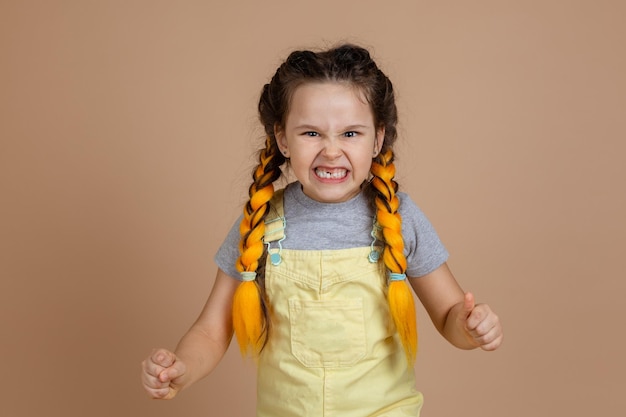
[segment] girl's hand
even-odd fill
[[[153,354],[142,362],[142,379],[143,387],[152,398],[157,399],[171,399],[177,394],[181,387],[180,378],[186,373],[186,367],[184,363],[177,359],[176,354],[164,349],[153,350]]]
[[[503,334],[501,324],[498,317],[487,304],[475,304],[475,300],[473,294],[469,292],[465,294],[464,302],[457,316],[457,323],[461,331],[465,332],[467,338],[473,346],[478,347],[486,351],[492,351],[498,348],[502,344]]]

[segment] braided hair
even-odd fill
[[[393,145],[397,137],[397,111],[392,83],[377,66],[366,49],[348,43],[320,52],[305,50],[292,52],[277,70],[270,82],[263,87],[258,106],[259,117],[266,134],[265,147],[259,151],[259,164],[253,171],[253,182],[249,189],[249,200],[244,207],[244,214],[241,224],[240,256],[237,262],[237,268],[242,274],[243,281],[236,290],[233,302],[233,324],[242,354],[259,354],[266,342],[270,327],[264,284],[264,266],[267,253],[263,240],[265,229],[264,221],[268,213],[270,201],[274,193],[273,183],[282,175],[281,167],[287,160],[279,151],[275,135],[276,128],[284,127],[293,93],[301,85],[312,82],[338,82],[351,84],[362,91],[372,110],[375,126],[385,132],[381,150],[372,161],[371,172],[372,180],[363,184],[363,189],[376,215],[377,222],[382,231],[382,239],[384,246],[382,259],[391,277],[388,290],[389,308],[409,362],[414,362],[417,346],[417,336],[414,304],[412,294],[405,280],[406,264],[401,226],[402,221],[398,212],[399,202],[397,195],[398,185],[394,179],[395,173]]]

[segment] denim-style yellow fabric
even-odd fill
[[[270,305],[271,325],[269,340],[259,359],[257,417],[317,417],[418,416],[422,405],[422,395],[415,388],[413,369],[409,365],[389,314],[386,298],[386,275],[382,263],[369,263],[370,247],[339,250],[315,251],[281,250],[281,264],[275,266],[268,261],[266,268],[266,287]]]

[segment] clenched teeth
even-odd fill
[[[315,170],[317,176],[324,179],[337,179],[344,178],[347,174],[347,170],[343,169],[339,169],[330,171],[320,169],[319,168]]]

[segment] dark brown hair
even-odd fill
[[[392,83],[378,67],[366,49],[354,45],[346,44],[321,52],[315,52],[304,50],[292,52],[276,72],[269,83],[263,87],[258,106],[259,116],[266,134],[277,147],[274,132],[275,125],[284,127],[291,99],[295,90],[302,84],[312,82],[336,82],[345,83],[355,87],[363,92],[372,110],[376,127],[386,129],[382,151],[392,147],[396,139],[397,111]]]
[[[263,223],[269,208],[269,200],[273,192],[273,184],[282,174],[282,167],[287,159],[279,152],[274,129],[283,129],[289,112],[291,99],[296,89],[303,84],[315,82],[331,82],[344,83],[361,91],[371,108],[376,129],[384,128],[384,138],[381,150],[372,162],[372,180],[364,184],[364,190],[383,230],[383,242],[385,246],[383,260],[390,271],[396,273],[405,273],[406,261],[403,254],[403,240],[399,229],[401,220],[397,212],[399,203],[396,194],[398,187],[394,179],[395,168],[393,164],[394,156],[392,148],[397,136],[397,111],[392,83],[378,67],[366,49],[355,45],[345,44],[320,52],[301,50],[292,52],[276,71],[270,82],[263,87],[258,106],[259,116],[266,134],[265,147],[259,151],[259,163],[253,172],[253,182],[249,190],[250,199],[244,208],[244,218],[241,230],[242,238],[240,247],[242,254],[237,264],[238,270],[256,272],[256,281],[260,296],[260,307],[264,318],[260,340],[250,340],[239,343],[244,353],[248,344],[262,347],[266,341],[270,323],[265,302],[264,274],[265,248],[261,251],[258,240],[264,227]],[[249,330],[239,329],[235,326],[238,338]],[[380,219],[384,217],[391,224],[385,225]]]

